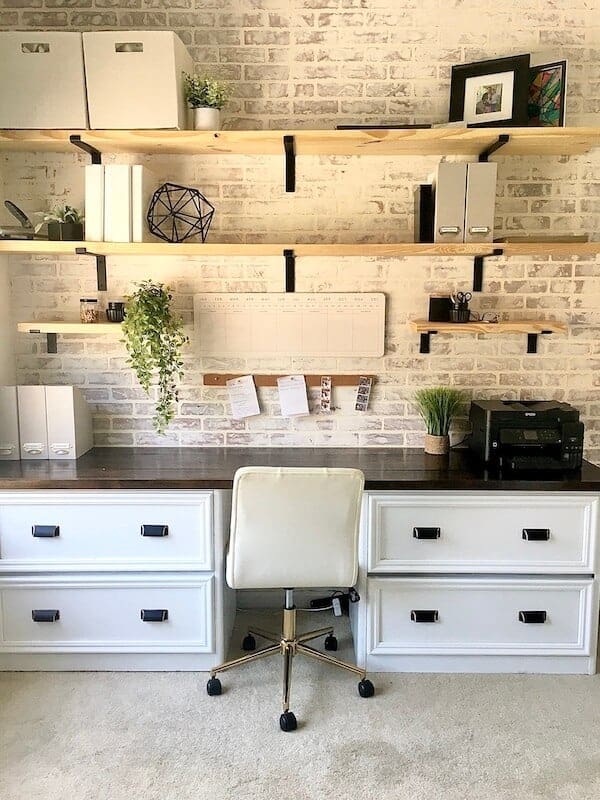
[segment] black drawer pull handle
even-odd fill
[[[168,620],[168,609],[142,609],[140,613],[141,620],[147,622],[164,622]]]
[[[169,530],[168,525],[141,524],[141,537],[164,537],[168,536]]]
[[[424,540],[428,540],[439,539],[441,535],[441,527],[413,527],[413,538]]]
[[[547,612],[544,610],[532,610],[528,611],[519,611],[518,618],[520,622],[530,624],[536,624],[545,623],[547,619]]]
[[[529,541],[548,541],[550,538],[550,529],[546,528],[523,528],[522,531],[522,539]]]
[[[433,623],[438,621],[438,610],[431,609],[433,610],[411,610],[411,621],[418,623]]]
[[[32,533],[33,537],[38,538],[52,538],[60,536],[60,525],[32,525]]]
[[[34,622],[57,622],[60,618],[60,611],[57,609],[33,609],[32,612],[32,618]]]

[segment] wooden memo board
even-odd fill
[[[385,315],[385,295],[381,293],[269,293],[209,293],[194,295],[194,321],[198,352],[203,356],[230,357],[380,357],[384,355]]]

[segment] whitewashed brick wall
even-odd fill
[[[474,309],[495,311],[510,319],[538,316],[567,322],[567,336],[540,337],[538,355],[526,355],[525,336],[433,336],[431,355],[418,354],[418,338],[405,323],[411,318],[426,316],[429,293],[471,287],[472,261],[465,258],[297,259],[297,291],[384,291],[388,299],[387,349],[383,359],[295,359],[261,361],[200,359],[190,346],[177,417],[167,436],[158,440],[151,430],[152,407],[135,382],[118,339],[61,337],[58,355],[47,355],[43,337],[18,335],[18,379],[22,382],[72,383],[82,387],[94,408],[97,445],[412,446],[422,443],[422,426],[410,402],[414,388],[442,383],[463,387],[470,397],[561,398],[581,408],[586,424],[587,456],[600,462],[600,261],[594,258],[487,259],[483,294],[475,296]],[[173,28],[184,38],[199,64],[218,69],[236,83],[237,95],[225,120],[227,128],[327,128],[343,122],[402,123],[442,121],[446,116],[451,63],[548,48],[570,60],[569,124],[600,124],[600,18],[595,0],[547,0],[535,3],[439,0],[207,0],[82,0],[2,0],[0,27],[20,29]],[[283,193],[283,163],[279,157],[173,157],[138,158],[163,178],[198,186],[218,207],[210,241],[387,242],[412,240],[412,188],[434,169],[436,158],[298,158],[296,194]],[[600,239],[600,152],[574,158],[499,158],[497,232],[534,231],[587,232]],[[224,391],[201,386],[204,371],[367,372],[378,376],[368,413],[353,412],[351,389],[335,392],[336,413],[289,421],[281,418],[274,390],[259,391],[263,415],[243,422],[231,421]],[[137,259],[109,258],[109,299],[119,299],[139,280],[150,277],[172,284],[177,307],[191,326],[193,294],[199,291],[280,291],[283,287],[283,258]],[[10,258],[12,320],[78,318],[78,297],[95,294],[94,262],[88,258],[42,257]],[[0,157],[2,194],[32,212],[61,201],[82,204],[84,155],[13,155]],[[133,162],[134,158],[116,155],[114,161]]]

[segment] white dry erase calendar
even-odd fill
[[[268,293],[209,293],[194,295],[194,323],[198,352],[205,356],[269,357],[277,356],[379,357],[384,355],[385,313],[385,295],[381,293]]]

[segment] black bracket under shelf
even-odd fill
[[[538,337],[538,333],[527,333],[527,354],[533,354],[537,353]],[[543,335],[548,335],[552,334],[552,331],[548,330],[542,330],[540,333]]]
[[[100,152],[94,147],[81,139],[81,136],[77,134],[73,134],[69,136],[70,143],[82,150],[91,156],[92,165],[100,165],[102,162],[102,157]]]
[[[496,142],[495,142],[487,148],[481,153],[480,153],[478,158],[479,162],[487,162],[490,156],[509,142],[510,137],[509,134],[500,134]]]
[[[294,250],[290,249],[284,249],[283,254],[285,261],[285,292],[295,292],[295,259],[296,259]]]
[[[473,286],[472,292],[482,292],[483,278],[484,259],[491,256],[500,256],[504,253],[502,249],[495,248],[492,253],[484,255],[479,255],[474,257]]]
[[[295,138],[293,135],[284,135],[283,139],[283,143],[285,155],[285,192],[295,192],[296,188],[296,161]]]
[[[419,352],[422,354],[430,354],[430,336],[435,334],[438,332],[435,330],[428,330],[430,331],[420,333],[420,343]]]
[[[47,354],[57,354],[58,351],[57,346],[57,333],[46,333],[47,343]]]
[[[76,254],[81,255],[86,255],[95,257],[96,261],[97,281],[97,289],[102,292],[107,291],[107,279],[106,260],[106,256],[104,255],[91,252],[85,247],[77,247],[75,250]]]

